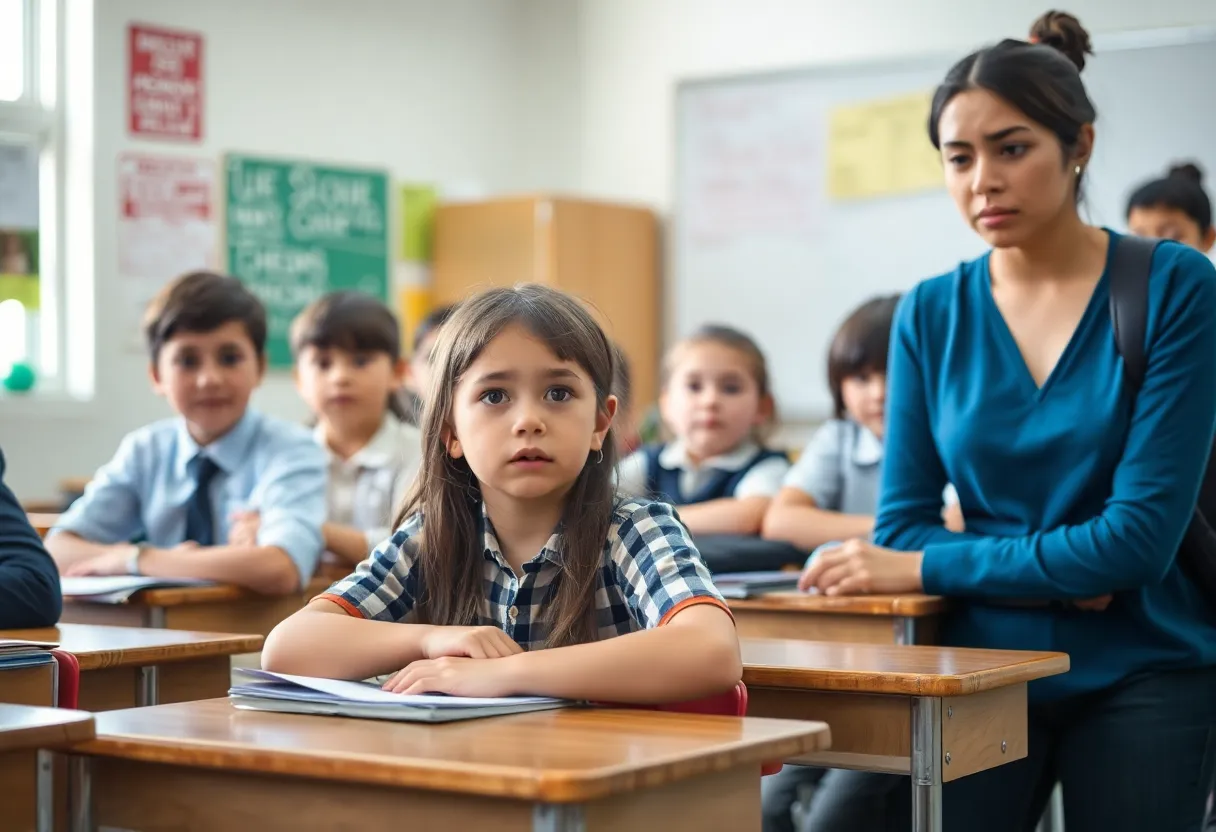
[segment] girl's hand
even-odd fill
[[[421,642],[424,659],[438,659],[442,657],[465,657],[475,659],[489,659],[505,657],[523,652],[522,648],[501,630],[492,626],[435,626],[424,637]]]
[[[880,547],[863,540],[854,539],[834,547],[822,549],[799,578],[799,589],[806,591],[814,587],[825,595],[894,594],[920,592],[922,588],[920,571],[922,558],[921,553],[906,553]]]
[[[513,695],[519,692],[516,688],[509,667],[511,663],[508,659],[477,661],[469,658],[446,656],[442,658],[417,660],[399,671],[382,686],[384,690],[407,695],[437,693],[457,696],[478,697],[496,697]]]

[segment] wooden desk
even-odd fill
[[[764,761],[820,750],[828,745],[829,730],[821,723],[660,713],[651,711],[582,709],[550,711],[440,725],[415,724],[238,711],[223,699],[98,714],[98,739],[75,747],[72,786],[82,822],[151,832],[174,830],[244,830],[357,827],[372,829],[398,828],[406,818],[411,832],[494,829],[498,832],[645,829],[679,832],[722,828],[740,832],[760,829],[759,766]]]
[[[938,617],[946,610],[946,600],[938,596],[916,595],[894,596],[871,595],[867,596],[835,597],[791,591],[770,593],[753,598],[727,602],[735,618],[740,636],[746,638],[781,638],[880,644],[930,644],[936,641]]]
[[[93,716],[79,711],[12,705],[0,705],[0,808],[0,830],[53,830],[53,767],[50,752],[93,738],[95,734]]]
[[[749,715],[801,719],[822,719],[832,727],[832,748],[790,762],[912,775],[913,781],[913,829],[917,832],[941,832],[941,784],[1023,758],[1028,754],[1026,683],[1032,680],[1067,672],[1070,660],[1066,654],[917,646],[887,646],[766,639],[743,639],[744,681],[749,689]]]
[[[42,538],[44,538],[59,520],[60,514],[55,512],[37,511],[27,510],[27,519]]]
[[[226,696],[230,683],[230,656],[260,651],[264,640],[262,636],[74,624],[65,624],[53,628],[0,631],[0,637],[55,642],[77,657],[80,667],[79,709],[99,711]]]
[[[313,578],[303,592],[280,596],[265,596],[239,587],[226,585],[216,586],[152,589],[136,593],[128,602],[120,604],[105,604],[66,597],[61,622],[79,624],[96,624],[210,632],[267,635],[279,622],[300,609],[317,594],[327,589],[331,582],[323,578]]]

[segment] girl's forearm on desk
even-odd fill
[[[394,672],[423,657],[422,640],[433,627],[426,625],[371,621],[346,614],[340,607],[328,600],[318,599],[280,623],[267,637],[262,655],[262,666],[268,670],[295,674],[357,680]]]

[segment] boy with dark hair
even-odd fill
[[[112,460],[102,467],[82,495],[47,537],[47,547],[65,575],[141,574],[169,578],[195,578],[239,585],[270,595],[296,592],[312,575],[322,549],[321,524],[326,512],[325,457],[303,427],[267,417],[247,406],[265,371],[266,312],[259,300],[237,279],[209,272],[194,272],[167,285],[147,307],[143,328],[151,360],[150,373],[153,389],[165,398],[178,416],[146,426],[126,436]],[[229,542],[232,516],[247,511],[259,512],[260,522],[255,544]]]
[[[5,466],[4,457],[0,452],[0,629],[45,627],[54,625],[58,621],[62,604],[59,576],[38,535],[12,492],[3,482]]]

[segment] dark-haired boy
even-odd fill
[[[296,592],[312,574],[322,549],[321,524],[325,515],[325,457],[305,428],[267,417],[247,406],[265,371],[266,312],[259,300],[237,278],[197,271],[168,284],[149,305],[144,318],[144,332],[151,359],[150,374],[154,390],[165,398],[178,416],[149,425],[126,436],[112,460],[100,469],[81,497],[47,537],[47,547],[64,575],[140,574],[169,578],[195,578],[239,585],[270,595]],[[229,544],[230,517],[244,511],[258,511],[261,520],[255,546]]]

